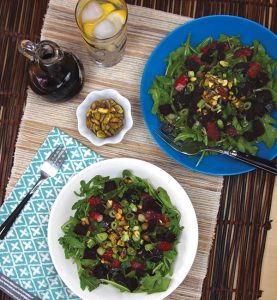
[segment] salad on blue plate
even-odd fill
[[[161,76],[156,76],[149,91],[153,100],[152,113],[156,115],[160,121],[173,125],[175,140],[181,142],[195,142],[208,147],[220,147],[227,150],[235,149],[243,152],[247,152],[255,155],[258,149],[257,144],[262,141],[269,149],[273,146],[277,137],[277,130],[273,125],[277,122],[269,115],[277,108],[277,79],[276,72],[277,62],[267,54],[262,44],[255,39],[251,45],[244,45],[241,41],[239,36],[230,36],[221,34],[217,40],[209,37],[193,48],[190,42],[191,37],[190,33],[185,43],[168,55],[165,74]],[[205,153],[204,151],[198,163]]]

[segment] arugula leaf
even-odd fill
[[[93,277],[89,276],[87,272],[83,269],[79,269],[79,272],[78,272],[80,280],[80,285],[82,290],[85,290],[83,289],[88,288],[89,291],[91,291],[97,288],[100,284],[100,280],[95,277]]]
[[[143,292],[145,291],[150,294],[158,292],[162,292],[167,290],[169,286],[170,282],[170,279],[161,275],[161,273],[157,271],[155,275],[152,276],[148,275],[142,278],[141,281],[141,286],[136,290],[134,291],[139,292]]]
[[[161,187],[158,187],[157,189],[157,193],[158,199],[162,205],[170,209],[175,209],[175,208],[172,204],[169,196],[168,195],[167,191]]]
[[[79,220],[71,216],[68,221],[64,224],[63,225],[61,228],[64,233],[66,233],[76,225],[79,223]]]
[[[115,282],[110,280],[105,279],[101,279],[100,278],[101,282],[108,284],[110,284],[118,289],[122,292],[130,292],[130,290],[126,287]]]
[[[277,128],[273,126],[269,123],[265,121],[264,120],[264,124],[263,124],[265,129],[265,133],[261,136],[258,139],[259,143],[261,141],[265,143],[268,148],[272,148],[275,143],[276,138],[277,140]]]
[[[80,241],[75,237],[69,233],[64,236],[60,238],[58,240],[64,249],[65,256],[67,259],[71,257],[73,258],[77,258],[79,259],[83,257],[84,252],[86,245],[85,247],[85,243]]]

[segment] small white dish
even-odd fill
[[[105,90],[97,91],[93,91],[89,93],[85,99],[78,107],[76,113],[78,121],[78,129],[80,134],[85,137],[93,144],[96,146],[101,146],[105,144],[115,144],[120,142],[123,138],[127,131],[131,129],[133,125],[133,121],[131,113],[131,106],[129,100],[121,95],[114,89],[107,89]],[[121,130],[115,135],[111,137],[103,138],[98,138],[86,125],[86,114],[90,107],[93,102],[100,99],[112,99],[116,101],[120,105],[121,105],[124,111],[124,117],[123,126]]]

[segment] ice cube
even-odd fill
[[[125,23],[126,19],[126,11],[124,10],[114,10],[114,11],[110,13],[107,17],[107,20],[111,21],[113,24],[116,30],[116,32],[119,32],[124,23]]]
[[[113,24],[113,23],[108,20],[103,20],[96,25],[94,29],[94,34],[95,38],[100,39],[106,39],[111,37],[115,35],[116,33],[116,29]]]
[[[82,22],[85,23],[91,21],[93,21],[99,18],[103,15],[103,10],[101,6],[95,1],[91,1],[85,6],[82,12]]]

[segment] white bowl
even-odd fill
[[[193,263],[196,254],[198,242],[198,228],[196,215],[191,202],[186,192],[176,180],[166,172],[153,164],[140,160],[129,158],[116,158],[101,161],[86,168],[71,178],[61,191],[52,207],[49,219],[48,228],[48,239],[49,251],[54,265],[59,275],[66,285],[78,296],[84,300],[98,299],[105,300],[159,300],[163,299],[173,292],[182,282],[187,275]],[[72,206],[78,199],[74,191],[79,192],[81,180],[89,181],[93,177],[97,175],[116,177],[121,177],[124,169],[132,170],[135,175],[150,181],[155,188],[161,186],[167,191],[173,204],[179,211],[181,215],[180,223],[184,228],[181,234],[179,243],[177,246],[177,256],[173,268],[173,273],[171,277],[171,282],[167,290],[163,292],[151,294],[141,293],[122,293],[117,289],[110,285],[101,285],[96,289],[91,292],[81,289],[78,274],[77,267],[71,259],[65,259],[64,251],[58,240],[63,234],[61,227],[74,213]]]
[[[131,106],[129,101],[115,90],[111,89],[105,89],[107,90],[95,91],[89,93],[85,99],[78,107],[76,112],[78,121],[78,129],[80,134],[85,137],[93,144],[96,146],[100,146],[106,144],[112,144],[119,143],[123,138],[127,131],[130,130],[133,125],[133,122],[131,114]],[[86,114],[90,107],[93,102],[100,99],[112,99],[116,101],[120,105],[121,105],[124,111],[124,115],[123,126],[119,132],[115,135],[111,137],[103,138],[98,138],[86,125]]]

